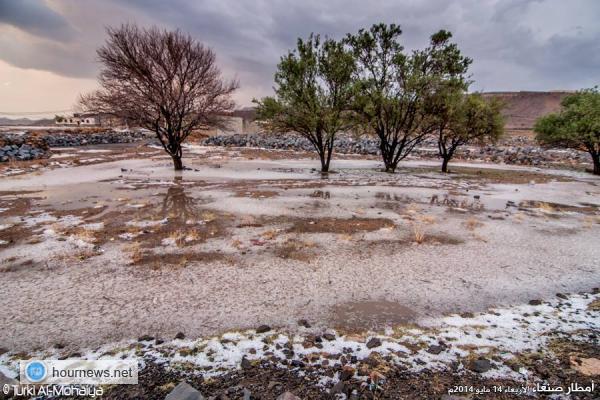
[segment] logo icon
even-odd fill
[[[42,381],[46,378],[47,374],[47,369],[44,363],[40,361],[32,361],[27,364],[25,368],[25,373],[26,377],[29,381],[33,383],[37,383]]]

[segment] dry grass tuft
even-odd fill
[[[279,230],[269,230],[267,231],[262,233],[261,235],[264,239],[269,240],[270,240],[274,239],[277,235]]]
[[[584,228],[588,229],[592,228],[594,224],[600,224],[600,216],[598,215],[594,216],[586,216],[583,220],[583,224]]]
[[[480,221],[475,218],[469,218],[468,220],[463,223],[468,230],[473,231],[478,228],[483,226],[484,224]]]
[[[413,224],[412,228],[413,232],[413,241],[418,244],[421,244],[425,242],[426,236],[422,226],[419,224]]]
[[[316,244],[314,242],[308,241],[287,240],[285,243],[277,247],[274,251],[275,256],[284,259],[289,259],[303,262],[308,263],[315,257],[315,253],[309,249],[316,248]]]
[[[418,217],[419,221],[420,221],[423,223],[431,225],[436,223],[437,222],[437,218],[435,216],[429,215],[422,215]]]
[[[201,213],[201,217],[202,219],[205,223],[209,223],[216,220],[216,214],[212,212],[209,211],[205,211]]]
[[[134,265],[140,263],[144,257],[144,254],[142,250],[139,242],[134,242],[126,247],[126,251],[130,253],[130,264]]]
[[[600,311],[600,299],[596,299],[589,304],[587,308],[591,311]]]
[[[544,212],[552,213],[557,211],[556,208],[552,205],[546,202],[539,202],[538,208]]]
[[[90,243],[94,244],[98,242],[98,240],[94,231],[85,229],[81,229],[77,230],[74,234],[75,237],[84,241]]]

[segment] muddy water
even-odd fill
[[[376,330],[391,326],[395,326],[414,321],[418,315],[414,311],[409,308],[398,303],[382,300],[377,301],[371,301],[351,302],[337,305],[332,308],[330,322],[332,326],[348,331],[352,331],[359,332],[367,330]]]

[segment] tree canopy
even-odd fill
[[[354,107],[359,122],[366,132],[375,132],[380,141],[380,149],[387,172],[394,172],[400,160],[404,159],[410,152],[430,134],[433,127],[427,124],[426,100],[434,94],[444,82],[466,72],[471,62],[469,58],[463,56],[456,45],[450,42],[452,35],[443,29],[431,36],[429,46],[422,50],[416,50],[409,55],[405,53],[399,39],[402,32],[399,26],[394,24],[388,25],[382,23],[374,25],[368,30],[362,29],[356,34],[349,34],[346,40],[357,60],[358,66],[355,76],[356,84]]]
[[[468,94],[454,91],[446,92],[443,102],[443,108],[441,105],[438,113],[433,115],[438,142],[438,153],[442,161],[442,172],[448,172],[448,164],[459,147],[474,142],[481,144],[488,142],[494,143],[502,136],[504,128],[504,121],[501,113],[502,103],[495,99],[486,99],[478,93]]]
[[[298,39],[297,48],[281,58],[275,77],[275,97],[266,97],[259,101],[255,100],[257,104],[257,118],[262,121],[267,129],[274,132],[297,132],[311,142],[320,157],[322,172],[328,172],[336,134],[341,131],[349,128],[350,122],[348,115],[349,104],[352,98],[352,78],[355,67],[354,59],[341,43],[330,39],[321,40],[320,36],[311,34],[307,40]]]
[[[154,132],[167,153],[172,157],[175,169],[183,169],[181,145],[193,130],[220,126],[224,124],[222,114],[233,109],[234,104],[230,96],[238,86],[237,82],[223,80],[213,51],[191,37],[178,31],[161,30],[155,27],[147,29],[140,28],[135,25],[123,25],[118,28],[107,28],[107,43],[96,51],[102,65],[99,77],[100,90],[82,97],[80,102],[85,110],[105,113],[133,122]]]
[[[589,89],[584,89],[566,97],[561,101],[562,110],[545,116],[537,120],[534,127],[536,138],[541,144],[549,147],[570,148],[588,152],[592,156],[594,174],[600,175],[600,94],[597,87]]]

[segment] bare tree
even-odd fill
[[[102,68],[99,76],[100,90],[81,97],[80,103],[86,110],[109,114],[137,124],[154,132],[167,153],[172,157],[175,170],[183,169],[181,145],[193,130],[225,127],[226,123],[222,116],[233,109],[234,104],[230,96],[238,86],[237,81],[224,81],[215,60],[215,53],[208,47],[179,31],[162,30],[155,27],[146,29],[131,25],[123,25],[118,28],[107,28],[108,38],[105,45],[99,48],[97,52]]]

